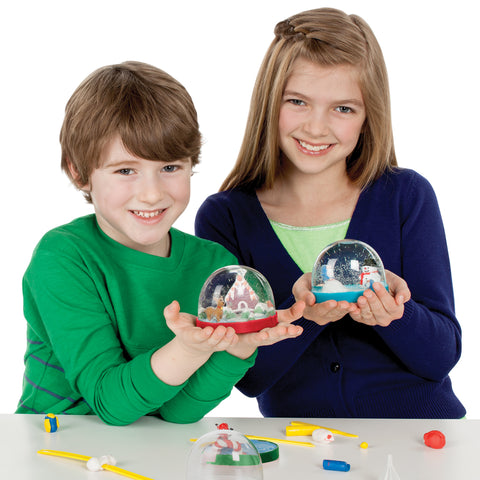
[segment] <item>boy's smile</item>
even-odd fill
[[[166,162],[141,159],[127,151],[120,137],[116,136],[106,146],[103,152],[101,165],[92,172],[89,184],[85,187],[90,193],[99,225],[103,232],[118,242],[130,248],[158,256],[168,256],[170,251],[170,239],[168,233],[172,225],[185,209],[189,201],[190,193],[191,159],[184,159]]]
[[[137,211],[133,211],[134,214],[138,216],[146,219],[151,218],[157,217],[159,216],[161,212],[160,210],[156,210],[155,212],[151,212],[139,211],[135,210]]]

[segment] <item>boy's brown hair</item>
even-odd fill
[[[60,140],[62,152],[61,167],[75,185],[80,188],[88,184],[91,173],[101,165],[101,157],[104,147],[116,134],[120,135],[126,149],[132,154],[140,158],[150,160],[171,161],[190,158],[194,167],[199,161],[201,142],[196,110],[189,94],[179,82],[165,72],[151,65],[139,62],[130,61],[119,64],[102,67],[90,74],[77,88],[66,105],[65,116],[60,135]],[[91,202],[90,194],[83,192],[87,201]]]

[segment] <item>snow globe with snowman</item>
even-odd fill
[[[379,254],[369,245],[358,240],[344,239],[333,243],[324,248],[317,257],[312,272],[312,290],[318,303],[333,299],[339,301],[344,300],[354,304],[365,290],[372,287],[374,282],[381,282],[388,291],[383,264]]]
[[[199,296],[198,313],[196,324],[201,327],[211,326],[215,328],[221,325],[230,326],[238,333],[256,332],[268,327],[273,327],[278,323],[272,290],[268,282],[261,273],[250,267],[240,265],[230,265],[217,270],[208,277],[203,286]]]

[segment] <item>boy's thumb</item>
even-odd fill
[[[164,308],[164,314],[165,318],[167,318],[171,319],[176,316],[180,310],[180,309],[179,305],[177,301],[174,301],[168,305]]]

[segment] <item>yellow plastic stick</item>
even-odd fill
[[[298,421],[292,421],[290,426],[286,427],[286,436],[305,435],[311,435],[313,431],[320,428],[328,430],[334,434],[340,435],[353,438],[358,438],[358,435],[349,433],[323,426],[316,425],[304,422]],[[304,433],[297,433],[302,432]]]
[[[37,452],[40,454],[63,457],[88,462],[92,457],[87,456],[68,452],[53,450],[48,450],[44,449]],[[152,480],[154,479],[137,474],[109,464],[105,464],[101,466],[105,470],[113,472],[130,478],[136,480]]]
[[[281,443],[308,447],[312,447],[316,446],[313,443],[309,442],[294,441],[290,440],[282,439],[267,437],[251,435],[245,435],[245,437],[249,439],[262,440],[268,441],[276,443]],[[198,440],[195,438],[191,438],[189,441],[194,442]]]
[[[38,452],[39,454],[55,456],[63,457],[87,462],[92,457],[83,455],[68,452],[53,450],[49,450],[43,449],[45,450],[39,450]]]
[[[294,445],[310,447],[314,447],[315,446],[313,443],[309,442],[305,442],[295,441],[283,439],[274,438],[259,436],[250,435],[246,435],[247,438],[252,439],[270,441],[276,443],[281,443]]]
[[[312,426],[294,426],[288,425],[290,426],[286,426],[286,435],[289,436],[307,436],[312,435],[313,431],[318,429],[320,427]]]
[[[135,480],[153,480],[153,479],[128,471],[113,465],[105,464],[106,465],[102,465],[102,468],[109,471],[128,477]]]

